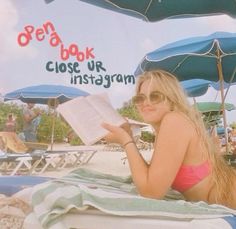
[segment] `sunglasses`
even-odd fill
[[[150,100],[149,101],[152,105],[157,104],[165,100],[166,96],[160,92],[158,91],[154,91],[149,94],[148,99],[146,95],[142,94],[138,94],[132,98],[132,101],[135,106],[142,106],[146,100]]]

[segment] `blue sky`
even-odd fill
[[[0,93],[3,94],[22,87],[40,84],[62,84],[68,86],[73,86],[92,93],[107,92],[114,106],[119,107],[133,95],[134,91],[134,84],[113,83],[110,88],[106,88],[93,84],[87,85],[83,84],[70,85],[70,79],[71,75],[68,73],[58,74],[46,71],[45,66],[48,61],[57,62],[61,63],[59,47],[51,47],[49,43],[50,36],[46,35],[44,40],[40,42],[36,40],[35,34],[27,47],[20,47],[16,40],[20,32],[23,32],[26,25],[32,25],[36,28],[41,28],[45,22],[50,21],[54,26],[57,33],[66,47],[73,43],[78,45],[79,49],[84,50],[88,47],[94,48],[95,61],[101,61],[106,70],[106,74],[111,75],[117,73],[124,75],[127,74],[133,74],[138,64],[145,54],[166,44],[177,40],[194,36],[208,35],[216,31],[221,31],[236,32],[236,20],[224,15],[222,16],[216,16],[187,19],[173,19],[152,23],[145,22],[139,19],[116,13],[87,4],[78,0],[55,0],[50,4],[45,4],[44,0],[0,0],[0,28],[1,32],[0,37]],[[220,101],[220,95],[213,89],[209,89],[206,95],[197,98],[197,101]],[[236,103],[236,85],[230,89],[226,102]],[[236,121],[236,111],[232,111],[227,113],[228,122]],[[87,67],[87,62],[83,61],[80,65],[80,69],[83,74],[89,73]],[[75,62],[75,57],[71,57],[68,61]]]

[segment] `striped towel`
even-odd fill
[[[174,200],[173,193],[169,193],[164,200],[156,200],[142,197],[138,195],[130,176],[125,177],[115,176],[109,174],[105,174],[81,168],[74,171],[62,178],[51,181],[35,186],[33,191],[32,200],[33,211],[41,224],[43,228],[64,228],[60,225],[60,221],[64,215],[72,211],[84,211],[90,206],[94,207],[106,213],[122,216],[155,216],[160,219],[160,217],[182,220],[214,218],[236,215],[236,211],[220,205],[209,205],[204,202],[191,203],[184,200]]]

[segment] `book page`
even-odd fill
[[[93,144],[99,140],[107,134],[107,130],[106,130],[100,126],[103,121],[103,119],[93,106],[87,101],[86,97],[79,97],[74,99],[60,105],[57,109],[59,112],[70,125],[76,133],[86,145],[90,145]]]
[[[106,122],[113,125],[119,126],[125,123],[126,121],[112,106],[107,95],[104,92],[103,94],[95,95],[88,96],[87,99],[88,100],[90,104],[92,104],[99,114],[102,116],[103,122]]]

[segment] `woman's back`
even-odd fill
[[[183,193],[185,197],[189,200],[203,200],[207,201],[208,195],[211,185],[211,165],[208,160],[206,148],[203,141],[202,137],[198,133],[196,128],[191,120],[184,114],[180,112],[172,112],[171,115],[175,115],[182,124],[181,131],[185,131],[189,133],[190,137],[189,143],[181,166],[178,172],[172,185],[172,189],[173,188]],[[179,130],[175,130],[177,135]]]
[[[231,174],[232,177],[232,190],[230,191],[236,190],[236,174],[234,177],[232,174],[234,173],[232,169],[227,165],[223,161],[223,157],[218,154],[217,156],[217,152],[210,152],[216,154],[214,158],[219,161],[215,164],[209,156],[210,155],[206,146],[204,143],[204,138],[198,133],[197,129],[189,119],[184,115],[180,113],[180,115],[186,119],[186,124],[186,128],[188,128],[189,133],[192,133],[188,148],[184,158],[183,163],[179,171],[180,175],[179,180],[183,182],[183,176],[181,180],[181,171],[184,176],[188,184],[194,183],[194,178],[196,181],[195,185],[186,190],[182,192],[186,199],[192,201],[198,201],[202,200],[211,203],[215,203],[218,195],[218,191],[215,182],[215,174],[216,169],[214,169],[217,164],[222,167],[219,169],[227,170],[226,174]],[[232,201],[227,203],[227,199],[218,202],[233,208],[236,208],[236,198],[235,194]],[[225,178],[222,176],[218,178],[221,180]],[[191,123],[189,126],[187,123]],[[177,173],[176,180],[178,177]]]

